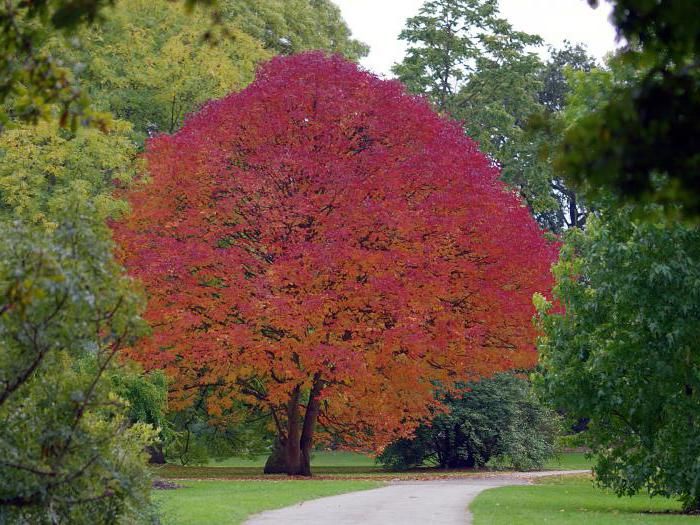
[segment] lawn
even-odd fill
[[[374,458],[364,454],[344,451],[318,451],[313,453],[311,462],[313,467],[376,467]],[[224,467],[247,467],[262,468],[268,456],[260,456],[253,459],[240,458],[234,457],[208,463],[207,466]]]
[[[173,490],[154,491],[154,499],[159,508],[163,525],[225,525],[242,523],[248,516],[266,510],[284,507],[306,500],[349,492],[380,487],[381,483],[373,481],[347,480],[313,481],[203,481],[189,480],[180,483],[185,487]]]
[[[425,469],[418,469],[408,472],[386,472],[376,465],[373,458],[362,454],[336,451],[316,452],[312,461],[315,479],[309,480],[290,480],[286,475],[268,476],[263,480],[262,470],[266,457],[252,459],[230,458],[203,466],[189,466],[169,465],[154,468],[154,474],[159,477],[185,479],[177,482],[185,488],[163,491],[155,491],[155,500],[159,504],[164,523],[170,525],[222,523],[240,523],[248,516],[265,510],[283,507],[302,501],[320,497],[381,486],[381,481],[399,478],[431,478],[472,475],[478,475],[480,471]],[[590,468],[590,464],[583,454],[566,453],[548,463],[548,469],[580,469]]]
[[[400,472],[387,472],[375,463],[372,457],[358,453],[338,451],[322,451],[314,453],[312,460],[312,469],[315,477],[325,479],[348,479],[352,478],[369,479],[422,478],[461,477],[483,473],[483,471],[472,470],[423,468]],[[202,466],[183,466],[172,464],[154,468],[154,474],[159,477],[174,479],[263,479],[263,469],[266,457],[262,456],[254,459],[230,458],[219,461],[214,461]],[[554,458],[544,466],[546,470],[557,470],[591,469],[591,463],[582,453],[568,452]],[[267,479],[288,479],[284,474],[275,476],[264,476]]]
[[[700,517],[669,514],[680,510],[680,504],[674,501],[640,495],[630,498],[619,498],[612,493],[594,487],[589,476],[543,478],[536,485],[505,487],[488,490],[477,497],[469,508],[474,516],[474,525],[529,525],[535,523],[555,523],[559,525],[678,524],[700,524]]]
[[[587,470],[591,469],[593,465],[593,461],[587,458],[585,453],[581,452],[566,452],[554,457],[545,464],[544,470]]]

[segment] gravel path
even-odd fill
[[[534,478],[556,475],[582,474],[590,471],[554,471],[504,474],[495,476],[423,481],[398,481],[381,488],[316,499],[274,511],[267,511],[250,518],[245,525],[454,525],[464,525],[472,522],[467,508],[474,497],[484,490],[498,486],[526,484]]]

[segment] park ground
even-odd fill
[[[262,476],[263,458],[249,459],[231,458],[201,466],[187,466],[169,465],[155,469],[155,476],[174,481],[182,488],[156,491],[155,497],[165,525],[239,524],[249,517],[262,511],[281,508],[303,501],[350,492],[378,488],[391,481],[417,479],[424,480],[491,475],[491,471],[475,471],[422,469],[405,472],[387,472],[378,467],[370,457],[347,452],[318,452],[312,460],[314,479],[291,479],[286,476]],[[594,487],[590,476],[544,477],[528,485],[497,488],[485,491],[473,501],[470,507],[475,524],[487,525],[544,523],[579,524],[671,524],[700,523],[700,517],[679,515],[680,505],[674,501],[640,495],[630,498],[617,498],[613,493]],[[550,470],[590,469],[591,464],[583,453],[563,453],[545,466]]]

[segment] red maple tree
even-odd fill
[[[556,254],[519,199],[500,182],[498,170],[464,134],[459,124],[437,116],[424,100],[408,95],[399,82],[380,80],[342,58],[316,52],[274,59],[260,69],[256,81],[243,91],[206,105],[173,136],[159,136],[149,142],[146,155],[150,179],[127,194],[134,213],[114,229],[126,267],[145,284],[149,297],[147,316],[154,333],[131,353],[148,368],[163,368],[174,380],[173,400],[182,407],[203,386],[218,387],[207,406],[214,416],[238,401],[266,408],[277,427],[280,450],[275,462],[268,462],[268,470],[310,475],[309,456],[316,424],[343,432],[346,443],[379,448],[399,436],[407,436],[435,407],[434,388],[438,381],[443,388],[505,369],[531,367],[535,361],[531,294],[551,288],[549,267]]]

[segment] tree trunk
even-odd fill
[[[275,441],[273,449],[265,464],[264,469],[264,474],[286,474],[287,470],[285,452],[285,445],[278,437]]]
[[[287,474],[292,475],[299,475],[301,470],[300,423],[299,405],[300,391],[300,387],[298,386],[293,390],[287,405],[287,439],[285,445],[285,454]]]
[[[320,379],[320,374],[315,374],[306,411],[300,443],[301,453],[301,470],[300,474],[306,476],[312,476],[310,464],[311,454],[311,449],[313,442],[313,436],[320,409],[320,394],[322,387],[322,383]]]
[[[320,409],[320,394],[322,387],[322,382],[319,374],[315,374],[312,387],[302,423],[299,405],[301,391],[298,386],[292,391],[287,406],[287,421],[286,436],[277,438],[273,450],[266,463],[264,471],[266,474],[285,473],[289,475],[312,476],[310,462],[314,431]]]

